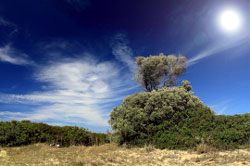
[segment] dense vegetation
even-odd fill
[[[241,146],[250,145],[250,114],[230,116],[221,115],[217,116],[209,107],[205,106],[199,98],[193,95],[192,88],[188,81],[183,81],[179,87],[174,86],[177,82],[177,78],[186,71],[186,58],[182,56],[177,57],[173,55],[167,56],[161,53],[159,56],[139,57],[136,58],[136,63],[138,66],[138,70],[136,73],[136,81],[144,88],[146,92],[136,93],[125,98],[120,106],[113,109],[111,113],[109,122],[113,128],[115,140],[120,144],[139,145],[151,144],[159,148],[182,149],[187,148],[198,147],[198,145],[206,145],[224,149],[235,148]]]
[[[165,87],[149,92],[136,93],[125,98],[121,106],[114,108],[111,113],[111,117],[109,121],[114,131],[115,140],[120,144],[140,145],[151,144],[159,148],[182,149],[195,147],[200,144],[204,144],[223,149],[235,148],[237,147],[250,144],[250,114],[238,115],[233,116],[217,115],[200,101],[198,97],[194,96],[188,81],[183,81],[181,86],[177,87]]]
[[[52,126],[42,123],[33,123],[29,121],[14,121],[8,122],[0,121],[0,146],[15,146],[26,145],[41,142],[46,142],[50,144],[58,144],[62,146],[79,145],[91,145],[98,144],[96,145],[103,144],[108,142],[106,134],[98,133],[94,133],[90,132],[83,128],[76,127],[70,126],[61,127],[57,126]]]

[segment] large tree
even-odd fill
[[[183,56],[179,55],[178,57],[174,55],[169,55],[167,56],[162,53],[161,53],[157,56],[141,57],[141,56],[136,58],[136,63],[138,66],[138,70],[136,73],[135,78],[138,83],[147,91],[151,91],[158,88],[160,84],[164,82],[163,86],[167,87],[173,85],[177,84],[177,77],[181,75],[182,73],[186,71],[186,58]]]

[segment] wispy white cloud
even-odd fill
[[[228,100],[219,101],[218,103],[210,106],[211,109],[215,111],[217,115],[229,114],[232,113],[232,110],[230,110],[231,105],[232,101],[233,100],[228,99]]]
[[[133,54],[133,50],[130,48],[128,40],[125,34],[119,33],[114,36],[111,42],[112,52],[116,59],[124,63],[128,66],[131,71],[134,71],[136,68],[135,62]]]
[[[39,107],[27,113],[0,112],[0,115],[5,115],[5,117],[19,120],[26,119],[36,121],[53,121],[59,123],[85,124],[95,126],[107,126],[108,115],[112,108],[111,106],[116,102],[120,102],[129,92],[131,90],[137,87],[128,74],[121,73],[121,71],[115,62],[105,61],[107,62],[100,62],[92,57],[93,58],[88,57],[80,58],[62,59],[56,62],[51,62],[46,65],[37,67],[37,69],[34,75],[34,79],[39,82],[45,84],[48,88],[42,92],[34,92],[30,94],[21,95],[13,94],[0,94],[0,102],[9,103],[34,104]]]
[[[212,56],[227,50],[230,49],[234,48],[243,44],[247,42],[249,42],[249,38],[250,32],[247,36],[245,32],[244,35],[240,35],[230,40],[227,39],[221,40],[220,41],[216,43],[211,46],[210,46],[205,50],[199,53],[191,58],[187,61],[188,66],[189,66],[193,65],[197,63],[201,60],[208,57]]]
[[[14,26],[14,24],[1,17],[0,18],[0,26]]]
[[[0,116],[7,116],[11,119],[13,118],[11,117],[22,116],[23,116],[23,113],[19,112],[15,112],[5,111],[1,111],[0,114]]]
[[[3,26],[8,27],[12,30],[11,31],[9,35],[12,35],[18,32],[18,30],[17,25],[7,20],[2,17],[0,17],[0,26]]]
[[[35,63],[31,60],[29,59],[28,55],[27,55],[23,53],[21,53],[8,45],[7,45],[3,47],[0,47],[0,61],[9,63],[17,65],[35,65]]]
[[[40,42],[38,45],[39,48],[45,51],[46,51],[46,53],[53,51],[65,51],[70,49],[70,50],[74,48],[79,47],[82,45],[76,41],[68,41],[61,39],[52,39],[54,40],[48,41]]]

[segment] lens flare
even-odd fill
[[[222,27],[224,31],[230,32],[234,32],[238,30],[240,27],[241,23],[241,19],[240,15],[237,11],[230,9],[231,10],[226,10],[221,13],[219,17],[219,23],[221,27]]]

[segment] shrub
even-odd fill
[[[50,144],[59,144],[60,146],[83,145],[94,145],[92,144],[100,145],[108,142],[108,139],[105,134],[99,133],[92,133],[83,128],[68,126],[61,127],[57,126],[52,126],[42,123],[33,123],[29,121],[20,121],[22,122],[16,121],[6,122],[0,121],[0,146],[15,146],[26,145],[41,142],[46,142]],[[90,136],[94,135],[94,139]]]
[[[215,116],[214,125],[216,126],[213,131],[213,139],[211,142],[212,145],[218,148],[229,149],[231,149],[239,147],[239,145],[246,145],[250,143],[250,114],[245,114],[241,115],[236,115],[232,116],[226,115],[221,115]]]
[[[171,87],[163,88],[149,92],[136,93],[130,96],[127,96],[120,107],[116,107],[112,110],[109,121],[114,131],[114,135],[116,136],[116,141],[120,144],[127,143],[137,145],[143,145],[149,143],[154,143],[157,147],[164,148],[176,148],[185,143],[187,148],[196,144],[190,139],[196,134],[196,129],[195,131],[188,129],[191,127],[196,128],[200,135],[207,129],[207,120],[213,117],[213,112],[200,101],[197,97],[193,96],[193,92],[190,91],[191,89],[186,80],[180,87]],[[199,115],[200,116],[204,117],[204,121],[199,122],[198,127],[195,121]]]
[[[151,144],[158,148],[181,149],[194,148],[198,147],[201,149],[213,146],[213,147],[221,149],[230,149],[249,145],[250,141],[250,114],[229,116],[221,115],[215,115],[213,111],[208,107],[206,106],[190,91],[192,87],[190,86],[188,81],[184,81],[180,87],[171,87],[163,88],[149,92],[136,93],[125,98],[120,106],[113,109],[111,113],[109,122],[114,131],[113,135],[115,141],[119,144],[126,144],[140,146],[147,144]],[[199,150],[203,152],[207,150]]]

